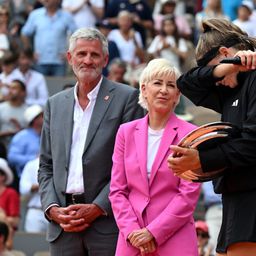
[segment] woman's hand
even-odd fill
[[[240,67],[239,71],[247,71],[251,70],[256,69],[256,52],[254,52],[250,50],[245,50],[243,51],[238,51],[235,56],[239,56],[241,60],[241,65],[238,66]]]
[[[173,154],[169,156],[167,160],[168,162],[168,167],[173,170],[174,175],[179,175],[188,170],[193,170],[200,169],[201,167],[200,159],[198,150],[190,148],[185,148],[177,146],[172,145],[170,148],[173,152]]]
[[[146,254],[154,252],[156,250],[156,246],[154,240],[149,241],[151,242],[146,243],[139,247],[141,255],[142,256],[146,255]]]
[[[145,228],[142,229],[133,231],[129,234],[128,239],[132,245],[133,246],[141,250],[141,255],[143,255],[147,253],[150,253],[156,250],[156,247],[153,235]]]

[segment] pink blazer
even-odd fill
[[[148,180],[146,167],[147,156],[148,116],[125,124],[121,125],[117,134],[113,157],[113,166],[109,197],[111,202],[115,218],[120,231],[117,245],[116,256],[126,256],[140,255],[139,250],[130,245],[127,239],[130,232],[145,227],[152,233],[155,238],[157,245],[157,252],[151,255],[165,256],[169,255],[176,256],[197,256],[197,241],[194,223],[193,214],[198,198],[200,190],[200,184],[188,182],[174,176],[171,170],[168,169],[167,162],[167,158],[171,152],[169,148],[170,144],[177,144],[182,137],[195,128],[195,126],[178,118],[172,114],[164,131],[160,145],[152,167],[150,178]]]

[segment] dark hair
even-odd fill
[[[165,36],[166,36],[166,33],[164,31],[163,26],[164,28],[164,24],[167,20],[168,21],[172,22],[175,27],[175,29],[173,35],[173,36],[175,40],[176,46],[178,46],[178,44],[180,37],[177,25],[175,18],[175,16],[170,14],[171,15],[167,15],[163,18],[161,26],[161,34]]]
[[[228,47],[232,47],[238,50],[250,50],[254,51],[256,44],[256,39],[248,36],[246,32],[242,31],[239,27],[234,24],[226,19],[217,18],[215,19],[207,19],[202,22],[203,32],[200,36],[196,49],[196,58],[199,66],[204,66],[211,61],[210,60],[217,56],[219,52],[219,48],[222,46]]]
[[[111,61],[108,66],[108,71],[110,71],[112,66],[115,64],[119,66],[120,67],[121,67],[125,70],[127,69],[127,65],[125,61],[124,61],[120,58],[115,58],[112,60]]]
[[[22,91],[26,91],[26,86],[24,82],[18,79],[14,79],[14,80],[11,81],[18,84],[19,84],[19,85],[22,90]]]
[[[172,0],[168,0],[170,1],[166,1],[166,2],[161,4],[160,13],[160,14],[164,15],[167,13],[164,13],[164,8],[167,4],[168,5],[170,6],[170,5],[174,7],[175,9],[176,5],[176,2]]]
[[[7,158],[7,150],[5,144],[2,142],[0,142],[0,158],[8,159]]]
[[[1,234],[4,238],[4,242],[5,244],[7,240],[9,235],[9,228],[7,224],[3,221],[0,221],[0,236]]]
[[[1,64],[6,65],[8,65],[16,63],[17,59],[17,54],[14,53],[10,51],[6,51],[3,56],[1,60]]]
[[[31,48],[27,47],[28,48],[24,48],[20,50],[19,55],[20,57],[20,55],[24,55],[26,57],[30,59],[33,59],[33,50]]]

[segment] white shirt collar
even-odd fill
[[[93,90],[88,93],[88,95],[87,95],[89,100],[92,101],[90,100],[95,100],[98,94],[100,87],[101,84],[103,79],[103,76],[101,76],[101,78],[97,85],[95,86]],[[79,104],[78,98],[77,94],[78,88],[78,83],[76,83],[74,90],[74,96],[76,104],[80,105]]]

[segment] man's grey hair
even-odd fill
[[[71,35],[71,36],[69,40],[69,51],[71,51],[71,52],[75,49],[76,43],[76,42],[78,39],[91,40],[98,40],[100,41],[102,45],[102,49],[104,54],[107,55],[109,54],[108,45],[108,41],[106,37],[98,30],[94,28],[81,28],[77,30]]]
[[[150,61],[147,65],[142,72],[140,76],[139,83],[140,89],[139,100],[138,102],[143,108],[148,109],[146,99],[143,97],[141,88],[143,84],[147,86],[148,83],[156,78],[166,76],[173,76],[174,74],[174,81],[176,84],[176,80],[179,78],[180,74],[179,70],[175,67],[173,66],[169,60],[162,58],[158,58]]]

